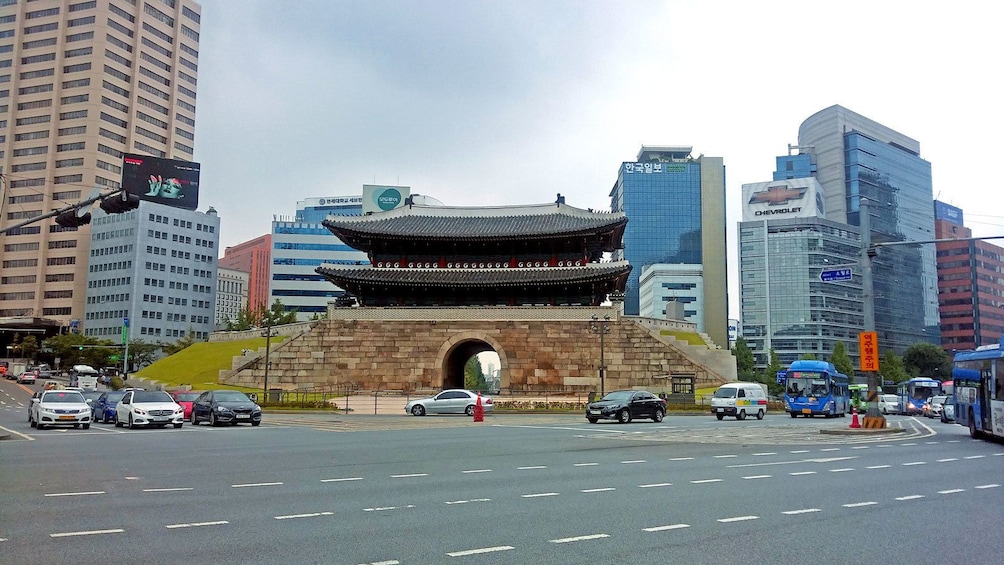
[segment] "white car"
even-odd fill
[[[439,393],[433,397],[413,400],[407,403],[405,407],[405,412],[417,416],[423,416],[427,414],[465,414],[473,417],[479,393],[461,389],[450,389]],[[481,401],[484,412],[491,412],[493,408],[492,398],[486,396],[481,396]]]
[[[71,425],[75,428],[89,429],[91,421],[91,407],[78,391],[51,390],[38,393],[37,399],[33,398],[28,415],[30,426],[43,430],[46,426]]]
[[[883,414],[900,414],[899,397],[893,394],[881,394],[879,397],[879,401],[878,405],[879,411]]]
[[[169,393],[162,391],[129,390],[116,404],[114,422],[116,427],[127,426],[131,429],[140,426],[155,426],[164,427],[170,423],[176,428],[181,428],[184,421],[184,408],[176,402]]]

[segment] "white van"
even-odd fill
[[[758,419],[762,419],[766,413],[768,400],[763,386],[759,383],[743,382],[735,382],[722,385],[715,392],[711,401],[711,413],[721,420],[726,416],[733,416],[738,420],[743,420],[748,415],[755,415]]]

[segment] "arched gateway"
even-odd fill
[[[566,206],[561,195],[554,204],[515,207],[459,208],[412,205],[359,217],[329,216],[322,224],[349,246],[367,252],[370,265],[321,265],[316,272],[346,291],[346,296],[329,306],[327,320],[314,322],[309,332],[272,350],[269,384],[286,389],[347,384],[370,390],[438,389],[463,386],[463,364],[474,354],[493,349],[499,356],[502,390],[587,392],[599,389],[600,359],[604,359],[606,390],[643,386],[659,391],[668,389],[671,375],[694,375],[698,384],[735,380],[735,361],[727,351],[717,358],[706,349],[692,352],[659,332],[669,322],[622,317],[620,302],[607,300],[622,295],[631,267],[624,261],[602,261],[604,254],[620,248],[627,219],[623,213],[603,213]],[[260,387],[264,368],[254,366],[225,377],[226,382]],[[609,331],[602,336],[591,332],[593,319],[608,320]],[[693,329],[693,325],[681,321],[674,328]]]

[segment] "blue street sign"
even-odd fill
[[[129,321],[128,317],[124,317],[123,319],[123,323],[124,327],[129,327]]]
[[[786,375],[786,371],[778,371],[776,374],[776,378],[777,384],[784,384],[784,382]]]
[[[852,270],[849,268],[842,268],[844,269],[825,270],[820,273],[819,277],[822,282],[849,281],[852,280]]]

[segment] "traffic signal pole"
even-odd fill
[[[32,218],[23,221],[0,229],[0,234],[49,218],[58,216],[67,212],[75,211],[90,206],[94,203],[107,197],[121,193],[123,189],[119,189],[107,194],[101,194],[99,190],[95,189],[88,198],[72,205]]]

